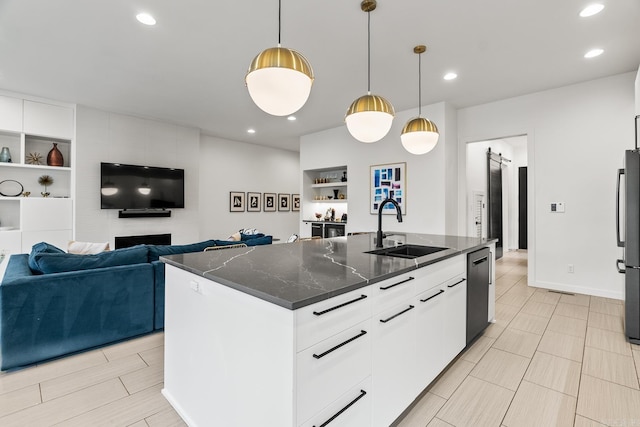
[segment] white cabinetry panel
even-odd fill
[[[26,231],[65,230],[72,230],[72,200],[63,198],[58,199],[44,198],[25,198],[21,200],[21,230]]]
[[[432,382],[435,378],[449,362],[445,357],[442,346],[445,339],[444,334],[445,301],[444,290],[444,286],[437,286],[418,295],[415,302],[416,308],[416,367],[415,376],[418,384],[418,388],[423,387]]]
[[[37,102],[24,100],[24,133],[28,134],[62,138],[67,139],[72,139],[74,135],[74,113],[72,108],[65,107]]]
[[[302,427],[317,427],[321,426],[340,427],[367,427],[372,425],[371,419],[372,415],[371,400],[372,402],[371,385],[371,378],[367,379],[350,390],[335,401],[321,412],[303,424]]]
[[[22,253],[30,253],[32,246],[37,243],[44,242],[49,243],[57,247],[66,251],[69,241],[72,240],[72,230],[59,230],[35,231],[22,231]]]
[[[449,361],[458,355],[466,347],[466,311],[467,307],[466,284],[466,280],[464,276],[460,276],[445,282],[444,287],[445,291],[444,295],[445,299],[444,328],[444,338],[442,345],[445,359]]]
[[[23,100],[21,99],[3,96],[0,96],[0,129],[7,131],[20,132],[22,131],[23,121],[22,106]],[[11,154],[18,155],[17,152]]]

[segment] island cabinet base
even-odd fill
[[[164,395],[189,426],[346,427],[389,426],[465,346],[466,284],[466,256],[460,255],[294,310],[290,310],[170,265],[166,266],[165,375]]]

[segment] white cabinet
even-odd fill
[[[466,285],[466,278],[462,275],[446,281],[443,286],[445,290],[444,297],[445,302],[444,307],[444,339],[442,343],[442,347],[445,360],[449,361],[456,357],[466,346],[466,310],[467,306]]]
[[[74,136],[74,109],[67,107],[39,102],[24,100],[24,126],[23,131],[27,134],[46,136],[67,139],[72,139]]]
[[[369,377],[358,385],[347,392],[326,408],[303,424],[302,427],[313,427],[326,426],[330,424],[330,427],[367,427],[372,425],[372,407],[371,378]]]
[[[442,345],[445,339],[444,325],[445,319],[445,307],[444,286],[438,286],[423,292],[416,297],[416,365],[415,376],[418,387],[418,394],[427,384],[431,383],[448,363]]]
[[[23,99],[4,96],[0,96],[0,129],[12,132],[22,132],[23,112],[22,108],[23,104]]]

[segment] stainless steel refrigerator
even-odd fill
[[[636,150],[626,150],[624,160],[624,169],[618,169],[616,208],[616,229],[618,246],[623,248],[623,258],[617,260],[617,267],[619,272],[625,274],[625,334],[631,343],[640,344],[640,151],[637,147],[637,130],[638,116],[636,116]]]

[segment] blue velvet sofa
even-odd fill
[[[93,255],[72,255],[45,243],[34,245],[31,253],[11,256],[0,286],[0,369],[5,370],[31,364],[152,332],[164,328],[164,263],[158,258],[167,255],[203,251],[206,247],[234,244],[239,242],[220,240],[209,240],[187,245],[141,245]],[[271,236],[257,235],[243,242],[250,246],[271,243]]]

